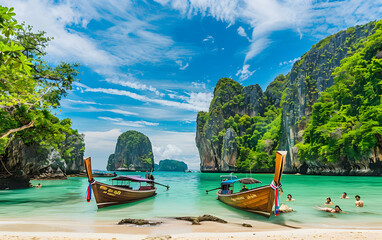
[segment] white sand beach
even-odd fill
[[[58,240],[66,240],[70,239],[79,240],[108,239],[112,240],[125,239],[133,240],[137,239],[156,240],[161,240],[176,239],[183,240],[190,239],[194,240],[245,239],[379,239],[382,234],[382,226],[377,225],[369,228],[350,229],[322,228],[314,228],[299,226],[282,226],[264,222],[252,221],[246,221],[254,227],[243,227],[239,222],[230,222],[226,224],[211,222],[204,222],[200,225],[193,225],[189,222],[171,219],[156,219],[164,222],[157,226],[147,226],[121,225],[105,223],[67,222],[40,222],[18,221],[0,222],[0,239],[9,240],[45,240],[49,239]]]

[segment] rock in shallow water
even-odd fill
[[[291,212],[294,210],[292,208],[284,204],[281,204],[280,209],[279,207],[279,211],[282,213],[286,213]]]
[[[214,216],[206,214],[206,215],[201,216],[197,217],[177,217],[174,219],[183,220],[184,220],[192,222],[192,225],[200,225],[200,222],[205,221],[212,221],[222,223],[226,223],[228,222],[224,220]]]
[[[118,224],[118,225],[127,224],[144,225],[157,225],[163,223],[161,222],[156,222],[143,219],[125,219],[121,220]]]

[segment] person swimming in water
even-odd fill
[[[357,195],[355,197],[356,200],[355,205],[357,207],[363,207],[364,205],[364,203],[361,199],[360,201],[360,197],[361,196]]]
[[[287,197],[287,201],[295,201],[295,199],[293,199],[291,194],[288,194]]]
[[[325,204],[326,205],[333,205],[333,202],[332,202],[330,197],[327,197]]]
[[[323,207],[317,207],[319,206],[313,207],[316,209],[322,211],[333,213],[347,213],[345,212],[344,212],[337,204],[333,210],[333,208],[325,207],[327,208]]]
[[[341,199],[349,199],[349,197],[348,197],[346,192],[344,192],[340,198]]]

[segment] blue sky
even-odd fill
[[[382,0],[367,1],[363,0],[323,1],[299,0],[162,0],[132,1],[102,0],[60,1],[38,0],[21,0],[5,1],[1,0],[1,4],[15,9],[17,19],[33,26],[37,30],[45,30],[48,36],[54,37],[47,49],[47,60],[53,63],[62,61],[77,62],[82,65],[79,76],[81,80],[62,102],[58,117],[72,119],[74,128],[85,134],[86,156],[92,156],[94,168],[105,169],[108,157],[114,150],[117,137],[124,131],[137,130],[147,135],[152,142],[155,162],[167,158],[185,161],[191,169],[198,169],[200,160],[195,142],[196,115],[198,111],[207,110],[210,102],[215,84],[221,77],[230,77],[246,86],[258,83],[263,89],[278,75],[288,73],[295,61],[320,39],[351,26],[382,18]]]

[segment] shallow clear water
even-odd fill
[[[97,211],[94,195],[88,204],[85,199],[86,190],[88,185],[87,178],[72,177],[67,180],[57,180],[31,181],[35,185],[40,182],[44,186],[40,189],[33,188],[20,190],[10,190],[0,191],[0,221],[19,220],[74,220],[107,221],[116,222],[123,218],[147,218],[185,216],[189,215],[194,216],[205,214],[211,214],[226,219],[246,219],[257,220],[281,224],[298,225],[307,225],[321,227],[353,227],[357,226],[370,227],[382,226],[382,177],[324,176],[283,175],[282,180],[284,193],[281,197],[281,202],[293,208],[295,212],[283,214],[278,217],[273,216],[269,219],[227,206],[216,199],[216,191],[212,191],[207,195],[204,191],[218,186],[220,173],[155,172],[156,182],[170,185],[169,191],[162,187],[158,186],[157,196],[133,203],[109,207]],[[334,205],[338,205],[349,214],[335,214],[323,212],[313,209],[314,205],[323,205],[327,196],[332,198]],[[274,176],[270,174],[253,174],[252,176],[265,184],[269,184]],[[358,193],[366,205],[362,208],[355,208],[354,203],[354,197]],[[291,202],[285,201],[288,193],[292,194],[295,201]],[[110,178],[97,178],[99,182],[111,183]],[[347,192],[350,199],[340,199],[342,192]],[[144,175],[144,173],[120,173],[124,175]],[[234,174],[240,177],[245,177],[249,174]]]

